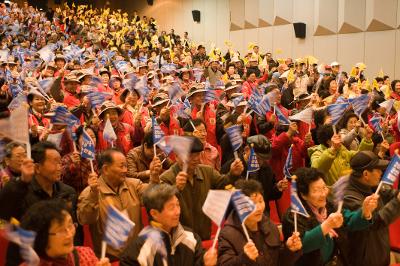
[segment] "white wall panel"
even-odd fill
[[[353,65],[359,62],[364,62],[365,37],[365,33],[363,31],[362,33],[344,34],[338,34],[338,53],[337,58],[339,62],[345,70],[350,70]]]

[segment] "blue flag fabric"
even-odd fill
[[[257,115],[261,116],[265,116],[268,111],[270,111],[271,107],[269,101],[269,100],[267,97],[263,98],[258,92],[256,89],[250,97],[247,103],[251,110],[252,109]]]
[[[369,99],[370,99],[368,94],[362,94],[360,96],[349,100],[352,105],[354,112],[356,115],[361,116],[364,111],[368,108],[369,103]]]
[[[51,123],[56,124],[67,124],[68,127],[71,128],[80,124],[80,120],[71,113],[69,111],[66,107],[63,106],[59,106],[55,109],[54,113],[55,112],[54,116],[51,117]]]
[[[235,109],[239,104],[241,102],[244,100],[244,96],[242,95],[238,97],[237,97],[232,100],[232,102],[234,106]]]
[[[88,98],[91,104],[92,108],[96,108],[97,106],[101,106],[106,100],[112,97],[110,94],[104,92],[94,91],[93,91],[88,94],[87,95]]]
[[[332,121],[332,125],[336,125],[340,120],[343,116],[344,113],[349,105],[348,103],[343,103],[341,104],[334,104],[327,106],[327,110],[331,117]]]
[[[291,211],[298,214],[302,215],[306,217],[310,217],[308,213],[304,207],[298,195],[297,190],[297,184],[295,180],[293,179],[292,178],[291,187]]]
[[[241,192],[240,190],[236,190],[236,191],[232,193],[231,200],[237,213],[241,223],[244,223],[247,218],[251,213],[255,211],[256,207],[252,200]]]
[[[290,123],[289,119],[283,114],[279,107],[276,106],[274,107],[275,113],[279,123],[285,125],[289,125]]]
[[[255,172],[259,170],[260,168],[260,166],[258,162],[256,154],[253,147],[251,147],[250,154],[248,161],[247,172]]]
[[[91,160],[95,160],[95,146],[93,141],[89,134],[85,131],[87,130],[83,130],[82,138],[81,157],[84,158]]]
[[[168,90],[168,94],[172,104],[176,104],[176,103],[181,97],[185,95],[185,92],[181,89],[181,85],[177,82],[173,82],[169,88]]]
[[[284,175],[287,179],[290,179],[291,177],[290,169],[293,167],[292,152],[292,145],[289,149],[288,153],[284,167],[283,171]]]
[[[380,115],[374,115],[370,120],[370,122],[374,130],[379,133],[382,133],[382,129],[383,130],[381,126],[381,122],[382,118]]]
[[[243,142],[241,127],[239,125],[235,125],[225,129],[227,134],[228,134],[234,152],[235,151],[236,151],[242,146]]]
[[[332,187],[334,198],[335,203],[338,204],[339,202],[344,200],[346,186],[347,188],[349,181],[349,176],[342,176],[344,177],[340,177],[339,179]]]
[[[152,120],[153,138],[153,143],[155,144],[157,143],[165,136],[163,131],[162,131],[160,126],[158,124],[155,117],[153,116],[152,115]]]
[[[111,123],[109,119],[107,119],[105,125],[103,133],[103,137],[107,142],[111,143],[117,139],[117,137]]]
[[[39,83],[41,89],[46,93],[49,93],[52,86],[54,84],[55,78],[45,78],[47,79],[43,79],[37,82]]]
[[[206,103],[218,100],[218,98],[216,94],[216,91],[215,90],[211,88],[207,88],[205,92],[204,102]]]
[[[396,153],[391,160],[383,176],[382,177],[381,182],[387,184],[391,186],[393,186],[393,185],[397,179],[400,173],[400,158]]]
[[[121,248],[125,243],[128,238],[131,231],[134,228],[135,224],[118,210],[114,207],[110,205],[108,208],[107,216],[107,220],[105,228],[104,241],[109,245],[116,249]]]

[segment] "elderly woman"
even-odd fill
[[[39,266],[74,266],[78,265],[83,266],[106,266],[111,265],[106,257],[99,261],[90,247],[74,247],[73,241],[75,233],[76,224],[74,224],[71,216],[62,202],[56,201],[42,201],[33,205],[27,212],[22,219],[21,226],[24,229],[36,232],[37,233],[33,247],[40,259]],[[23,266],[28,265],[24,263]]]
[[[138,127],[142,126],[144,128],[149,118],[149,113],[147,107],[144,107],[144,103],[139,101],[140,95],[137,90],[133,90],[125,89],[121,95],[120,99],[123,103],[120,107],[124,110],[120,118],[121,122],[131,125],[133,127],[138,126]]]
[[[297,188],[299,197],[310,217],[297,215],[297,227],[301,238],[303,255],[297,260],[295,265],[305,265],[309,266],[316,265],[320,266],[325,265],[346,265],[346,257],[343,251],[347,251],[343,246],[344,234],[344,230],[351,231],[363,230],[371,224],[369,221],[372,217],[372,213],[377,206],[378,202],[378,196],[372,195],[366,198],[361,209],[352,212],[346,209],[341,212],[337,212],[337,207],[327,200],[329,190],[324,181],[324,175],[315,168],[300,168],[296,171],[297,181]],[[289,209],[283,220],[283,231],[285,239],[288,239],[292,234],[294,230],[293,214]],[[339,263],[337,264],[328,264],[330,263]]]
[[[48,128],[50,124],[49,119],[44,116],[46,108],[46,104],[45,97],[36,89],[32,89],[28,94],[27,98],[29,106],[29,113],[28,120],[30,131],[30,141],[32,145],[37,142],[45,136],[48,132]]]
[[[255,211],[245,220],[244,225],[247,229],[251,241],[247,241],[238,215],[235,210],[230,214],[220,234],[218,241],[218,265],[228,266],[233,265],[292,265],[296,258],[301,255],[295,251],[299,251],[302,247],[301,241],[297,233],[293,233],[288,239],[284,245],[282,245],[279,232],[277,227],[268,217],[264,215],[265,204],[261,185],[258,181],[252,180],[241,180],[235,183],[235,187],[252,200],[256,207]]]
[[[363,129],[361,127],[361,123],[359,120],[358,116],[352,112],[347,112],[342,119],[342,127],[339,132],[341,136],[343,144],[348,150],[352,150],[357,151],[359,147],[360,143],[359,136]]]

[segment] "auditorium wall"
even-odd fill
[[[400,0],[155,0],[153,5],[149,6],[145,0],[125,1],[110,1],[112,7],[124,9],[130,12],[137,9],[141,15],[154,16],[158,21],[160,28],[168,31],[173,27],[178,34],[188,31],[191,38],[197,43],[204,43],[208,48],[212,42],[225,51],[224,40],[230,40],[234,45],[234,49],[238,50],[243,54],[247,49],[248,42],[255,42],[259,44],[262,51],[271,51],[275,57],[289,57],[296,58],[307,55],[313,55],[318,58],[320,63],[329,63],[336,60],[343,64],[344,69],[349,70],[354,63],[363,62],[367,64],[367,75],[373,77],[381,68],[392,77],[400,77]],[[295,38],[292,22],[306,22],[306,39]],[[192,18],[191,10],[201,10],[201,23],[195,23]],[[97,4],[102,6],[107,0],[97,0]]]

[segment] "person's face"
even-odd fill
[[[41,163],[37,163],[36,166],[36,174],[45,178],[48,182],[55,183],[55,182],[60,180],[62,164],[61,163],[61,157],[58,151],[53,149],[47,149],[45,152],[45,160]]]
[[[211,63],[211,67],[214,71],[218,69],[219,63],[214,61],[214,62]]]
[[[336,74],[340,72],[339,71],[340,67],[338,66],[332,66],[332,72]]]
[[[193,132],[193,136],[194,136],[200,139],[200,140],[203,144],[204,146],[206,142],[206,140],[207,132],[205,127],[204,124],[200,124],[200,125],[196,127],[196,128]]]
[[[190,76],[189,72],[184,72],[182,75],[182,79],[185,80],[189,80]]]
[[[96,146],[96,137],[92,129],[88,128],[85,129],[85,130],[88,135],[89,135],[93,142],[94,146]],[[81,135],[79,139],[79,147],[82,147],[83,137],[83,135]]]
[[[188,163],[188,172],[189,172],[193,173],[197,167],[200,163],[200,152],[195,152],[197,153],[191,153],[188,160],[187,165]],[[177,160],[181,167],[182,169],[183,167],[183,163],[182,161],[178,156]]]
[[[335,94],[337,91],[337,84],[336,80],[332,80],[329,85],[329,91],[331,95]]]
[[[45,101],[43,97],[38,96],[34,95],[36,96],[33,96],[33,99],[31,104],[33,109],[34,110],[40,113],[42,113],[45,107]]]
[[[101,76],[102,82],[103,80],[103,84],[107,84],[109,81],[109,75],[107,73],[103,73]]]
[[[127,172],[127,166],[126,157],[120,152],[114,152],[112,155],[113,163],[109,164],[103,166],[104,173],[109,181],[113,184],[118,185],[122,184],[125,181]]]
[[[139,99],[138,95],[135,93],[129,92],[127,96],[125,102],[126,100],[126,103],[132,106],[135,106],[137,103]]]
[[[379,185],[381,178],[382,174],[382,170],[380,169],[372,169],[372,171],[366,170],[364,170],[363,175],[363,177],[368,186],[373,187],[375,187]]]
[[[257,55],[259,51],[259,47],[257,46],[256,45],[253,49],[253,50]]]
[[[351,117],[347,122],[346,128],[350,131],[355,128],[358,120],[356,117]]]
[[[75,94],[78,86],[78,83],[76,82],[66,82],[65,84],[64,82],[65,88],[68,92]]]
[[[235,74],[235,67],[234,66],[230,66],[228,69],[228,75],[232,75]]]
[[[119,89],[121,87],[121,83],[119,79],[115,79],[112,81],[112,85],[113,89]]]
[[[326,205],[326,199],[329,192],[329,190],[322,178],[319,179],[309,184],[309,191],[307,195],[302,195],[302,196],[308,203],[317,208],[324,208]]]
[[[256,207],[255,211],[251,214],[249,216],[246,221],[246,222],[253,223],[257,223],[261,221],[262,219],[265,208],[265,203],[262,194],[258,193],[253,193],[250,197],[250,198],[256,206]]]
[[[397,93],[400,93],[400,82],[396,82],[395,87],[396,88],[394,88]]]
[[[254,73],[250,74],[251,75],[247,78],[252,82],[255,82],[256,78],[256,74]]]
[[[156,222],[161,223],[164,230],[168,232],[179,225],[180,211],[181,213],[179,201],[177,197],[175,196],[174,196],[166,202],[165,203],[161,212],[157,210],[152,209],[151,214],[153,218]]]
[[[71,216],[68,212],[64,211],[63,212],[65,218],[62,222],[55,220],[51,221],[50,227],[48,231],[49,235],[46,251],[47,256],[51,258],[57,258],[64,257],[72,253],[74,248],[74,244],[73,241],[76,230],[75,224],[74,224]]]
[[[203,104],[204,100],[205,94],[204,92],[200,92],[198,93],[194,93],[196,94],[192,95],[192,103],[197,106],[201,106],[199,105]]]
[[[58,69],[63,69],[65,65],[65,61],[63,60],[56,60],[56,62],[55,63]]]
[[[25,157],[26,159],[26,152],[24,148],[20,146],[18,146],[12,149],[10,158],[5,157],[5,162],[8,167],[13,171],[17,173],[20,173],[21,171],[21,166],[24,159]]]
[[[143,67],[142,66],[139,70],[139,75],[144,76],[142,75],[146,75],[147,71],[147,68]]]
[[[107,110],[105,114],[107,118],[108,115],[108,119],[109,118],[112,125],[114,125],[118,122],[119,118],[118,111],[114,109],[111,109]]]

